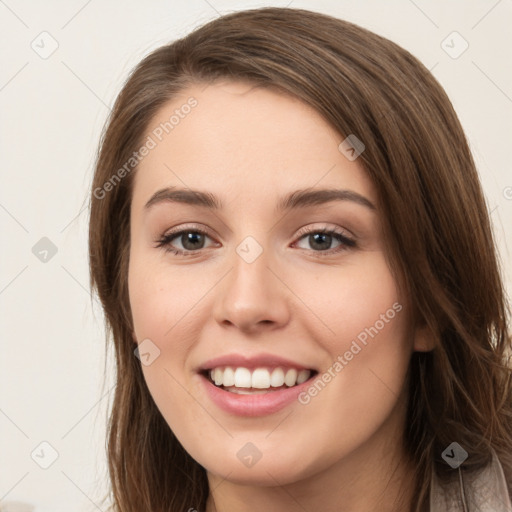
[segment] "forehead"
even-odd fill
[[[310,187],[333,187],[350,189],[365,195],[373,202],[377,202],[376,194],[366,173],[357,160],[351,162],[338,148],[344,138],[326,122],[318,112],[300,100],[272,89],[259,88],[250,83],[226,81],[208,85],[195,84],[182,91],[159,110],[149,124],[143,140],[149,142],[152,147],[139,164],[135,177],[133,203],[140,203],[162,186],[177,186],[208,190],[221,197],[236,195],[254,201],[260,193],[262,199],[283,194],[292,189]]]

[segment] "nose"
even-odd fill
[[[214,316],[217,322],[224,326],[232,326],[248,333],[264,330],[266,331],[281,328],[289,322],[290,314],[289,304],[292,294],[286,284],[285,276],[279,275],[278,266],[267,257],[266,251],[264,251],[252,262],[236,253],[233,258],[233,266],[226,276],[219,285],[214,308]]]

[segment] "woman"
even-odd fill
[[[351,23],[300,9],[266,8],[239,12],[216,19],[182,39],[152,52],[137,66],[120,93],[103,136],[92,187],[90,229],[91,284],[99,293],[116,350],[117,384],[109,428],[108,456],[115,511],[171,511],[378,510],[382,511],[509,510],[512,481],[512,411],[506,303],[485,202],[464,133],[446,94],[425,67],[399,46]]]

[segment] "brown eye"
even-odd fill
[[[323,229],[309,229],[302,231],[300,240],[305,240],[313,252],[332,254],[339,252],[355,246],[355,241],[348,237],[343,233],[335,230]],[[337,247],[332,248],[333,241],[338,243]],[[308,249],[308,247],[299,247],[303,249]]]
[[[206,231],[196,228],[192,229],[184,229],[165,234],[157,242],[156,247],[163,248],[167,251],[175,254],[184,255],[198,251],[205,248],[205,239],[210,238],[206,232]],[[178,245],[176,249],[175,244],[181,244],[181,249]]]

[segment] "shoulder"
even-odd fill
[[[482,470],[470,475],[458,470],[453,471],[455,477],[450,483],[441,483],[435,474],[431,475],[430,512],[471,512],[475,510],[482,512],[512,512],[512,505],[503,470],[496,453],[492,450],[492,461]]]

